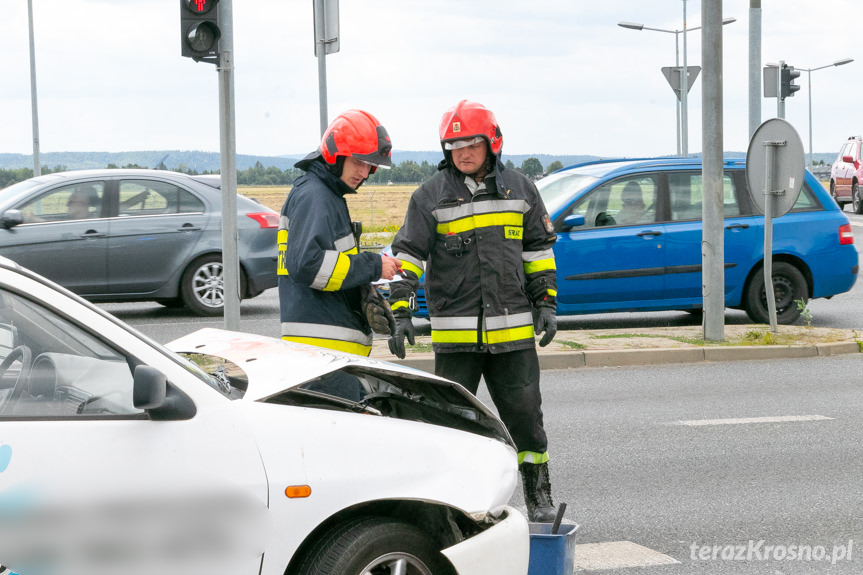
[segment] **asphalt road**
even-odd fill
[[[856,355],[796,360],[543,371],[542,378],[545,418],[551,456],[550,470],[556,503],[567,502],[567,518],[580,524],[577,549],[596,548],[608,566],[627,559],[633,545],[647,548],[633,566],[644,565],[652,552],[680,563],[639,569],[637,573],[731,573],[736,574],[863,573],[863,484],[860,479],[860,463],[863,459],[863,387],[860,380],[863,358]],[[825,548],[823,561],[796,559],[803,546]],[[736,558],[745,546],[744,560],[722,559],[733,552]],[[772,423],[752,418],[778,418]],[[847,557],[838,559],[844,544]],[[521,506],[520,492],[513,503]],[[490,402],[482,388],[480,398]]]

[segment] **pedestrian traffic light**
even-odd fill
[[[800,89],[800,86],[793,84],[794,80],[800,76],[800,71],[796,71],[793,66],[783,65],[781,70],[780,85],[780,97],[783,99],[794,95],[794,93]]]
[[[218,44],[221,34],[219,26],[217,5],[219,0],[181,0],[181,31],[182,57],[192,57],[195,61],[205,61],[217,63],[218,59]]]

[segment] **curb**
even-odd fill
[[[811,346],[755,346],[641,349],[635,350],[607,350],[560,352],[539,352],[540,370],[579,368],[584,367],[610,367],[677,363],[712,362],[769,359],[824,357],[861,352],[856,342],[839,342],[835,343],[818,344]],[[434,373],[434,353],[423,353],[410,356],[403,360],[396,358],[378,358],[389,362]]]

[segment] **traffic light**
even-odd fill
[[[219,27],[217,5],[219,0],[181,0],[181,32],[182,56],[192,58],[196,61],[218,62],[218,44],[221,34]]]
[[[783,99],[795,95],[793,94],[801,88],[792,82],[800,76],[800,71],[796,71],[793,66],[783,65],[781,69],[780,86],[780,97]]]

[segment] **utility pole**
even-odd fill
[[[722,30],[722,0],[702,0],[703,47],[702,52],[703,85],[702,106],[702,143],[703,157],[702,180],[703,184],[702,213],[703,224],[702,235],[703,340],[708,341],[722,341],[724,337],[725,292],[724,287],[724,222],[723,199],[723,167]]]
[[[749,27],[749,135],[750,139],[761,123],[761,0],[750,0]]]
[[[34,176],[41,176],[40,146],[39,139],[38,112],[36,83],[35,47],[32,0],[28,0],[29,34],[30,58],[31,96],[32,129],[33,147],[33,170]]]

